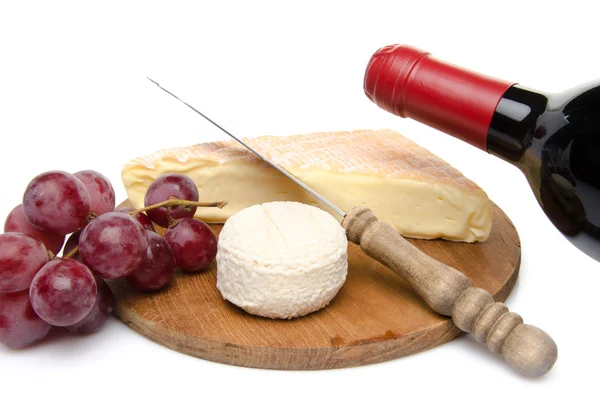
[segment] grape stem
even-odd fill
[[[76,255],[79,251],[79,247],[78,245],[65,255],[63,255],[63,258],[71,258]]]
[[[227,203],[226,201],[210,202],[201,202],[185,200],[177,199],[170,199],[165,201],[142,208],[135,210],[130,212],[129,215],[134,215],[145,211],[150,210],[161,207],[166,207],[170,210],[170,207],[178,206],[195,207],[212,207],[223,208]],[[63,255],[63,258],[71,258],[76,255],[79,251],[79,247],[78,245],[65,255]],[[90,217],[89,221],[93,220],[97,215]]]
[[[91,222],[91,221],[97,217],[98,217],[98,213],[94,212],[89,212],[88,216],[85,223],[86,225]]]
[[[138,213],[162,207],[186,206],[189,207],[212,207],[223,208],[227,203],[226,201],[210,202],[201,202],[185,200],[177,199],[170,199],[165,201],[135,210],[129,213],[130,215],[134,215]]]

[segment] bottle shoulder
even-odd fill
[[[595,240],[600,240],[600,155],[600,91],[600,87],[587,85],[562,94],[562,97],[551,96],[547,98],[554,98],[554,105],[550,99],[546,108],[535,121],[535,125],[528,136],[530,141],[526,145],[525,153],[516,163],[526,175],[543,209],[558,229],[570,237],[585,235]]]
[[[548,99],[548,111],[561,111],[566,114],[581,111],[591,111],[600,109],[600,79],[584,83],[564,91],[547,95]]]

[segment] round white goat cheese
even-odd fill
[[[305,315],[325,307],[335,296],[345,281],[348,267],[347,242],[345,231],[332,215],[318,208],[295,202],[271,202],[245,208],[228,219],[219,236],[217,256],[217,287],[225,299],[252,314],[272,318],[291,318]]]

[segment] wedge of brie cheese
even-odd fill
[[[382,220],[388,222],[403,236],[427,239],[441,238],[449,240],[470,242],[485,241],[489,235],[492,224],[492,205],[485,192],[458,171],[428,151],[396,132],[389,130],[359,130],[348,132],[325,132],[291,136],[267,136],[244,139],[250,146],[290,172],[346,212],[356,205],[365,204]],[[315,205],[342,219],[298,186],[233,140],[229,140],[158,151],[146,157],[138,158],[127,163],[122,170],[122,180],[132,205],[138,208],[143,206],[145,193],[152,180],[165,173],[176,172],[189,176],[198,186],[201,201],[225,200],[229,204],[222,209],[210,208],[198,208],[197,215],[207,221],[221,223],[240,210],[258,204],[275,201],[292,201]]]
[[[227,220],[219,236],[217,255],[217,287],[225,299],[252,314],[270,318],[287,319],[305,315],[327,306],[345,282],[348,269],[348,242],[343,228],[337,220],[329,214],[313,206],[292,202],[272,202],[245,208]]]

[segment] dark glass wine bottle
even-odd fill
[[[550,220],[574,245],[594,259],[600,260],[600,81],[573,89],[563,93],[550,95],[509,82],[482,75],[434,58],[429,53],[409,46],[394,45],[380,48],[372,57],[367,67],[364,82],[365,93],[377,105],[398,116],[411,118],[451,135],[507,161],[522,169],[540,205]]]

